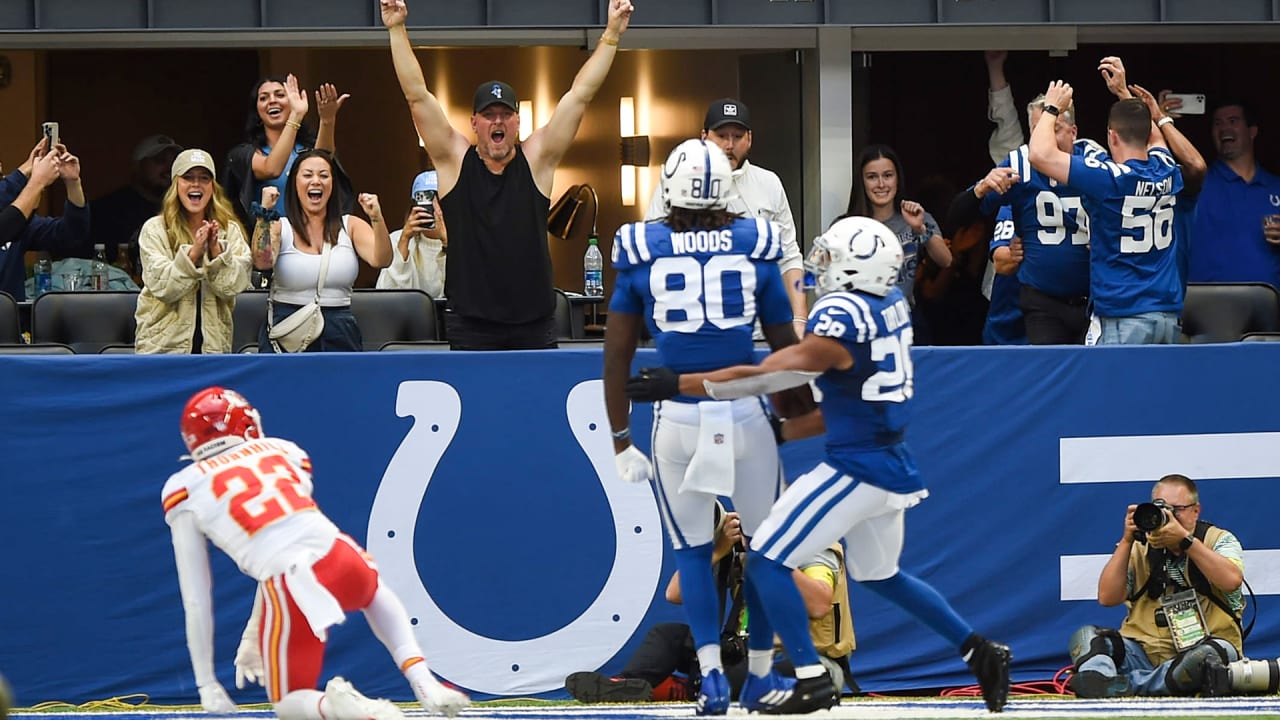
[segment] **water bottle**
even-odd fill
[[[598,245],[598,239],[593,236],[588,239],[589,245],[584,258],[584,295],[591,297],[603,297],[604,293],[603,282],[603,258]]]
[[[41,253],[35,263],[34,268],[34,290],[37,297],[51,290],[52,264],[50,258],[47,254]]]
[[[96,291],[107,290],[109,286],[109,277],[108,264],[105,255],[105,244],[94,244],[95,256],[90,266],[89,285],[90,289]]]

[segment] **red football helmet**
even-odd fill
[[[215,386],[203,390],[192,396],[185,406],[180,424],[181,435],[192,458],[202,460],[248,439],[263,437],[259,412],[238,392]]]

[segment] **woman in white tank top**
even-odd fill
[[[276,323],[317,298],[325,320],[323,333],[305,349],[309,351],[362,351],[362,336],[350,308],[351,291],[358,273],[360,258],[375,268],[387,267],[392,261],[392,245],[376,194],[359,194],[358,201],[370,221],[341,213],[341,198],[335,197],[335,177],[341,172],[328,150],[310,150],[299,155],[291,170],[285,188],[283,217],[276,208],[279,193],[272,187],[263,188],[261,207],[253,235],[254,266],[260,270],[273,269],[272,310]],[[260,352],[275,352],[264,325],[260,333]],[[324,243],[330,244],[328,266],[322,283],[319,278]]]

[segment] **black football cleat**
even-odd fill
[[[790,697],[782,703],[758,710],[761,714],[780,715],[806,714],[819,710],[832,708],[838,704],[839,699],[829,673],[824,672],[816,677],[797,680]]]
[[[984,701],[989,711],[995,713],[1002,712],[1008,700],[1010,685],[1010,674],[1011,652],[1009,646],[989,640],[981,639],[971,651],[966,661],[978,681]]]

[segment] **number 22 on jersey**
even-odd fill
[[[291,513],[316,508],[314,500],[298,493],[296,488],[301,482],[287,459],[280,455],[267,455],[258,460],[256,469],[238,464],[220,471],[212,478],[211,488],[214,496],[220,500],[230,492],[229,515],[251,536],[273,522]]]

